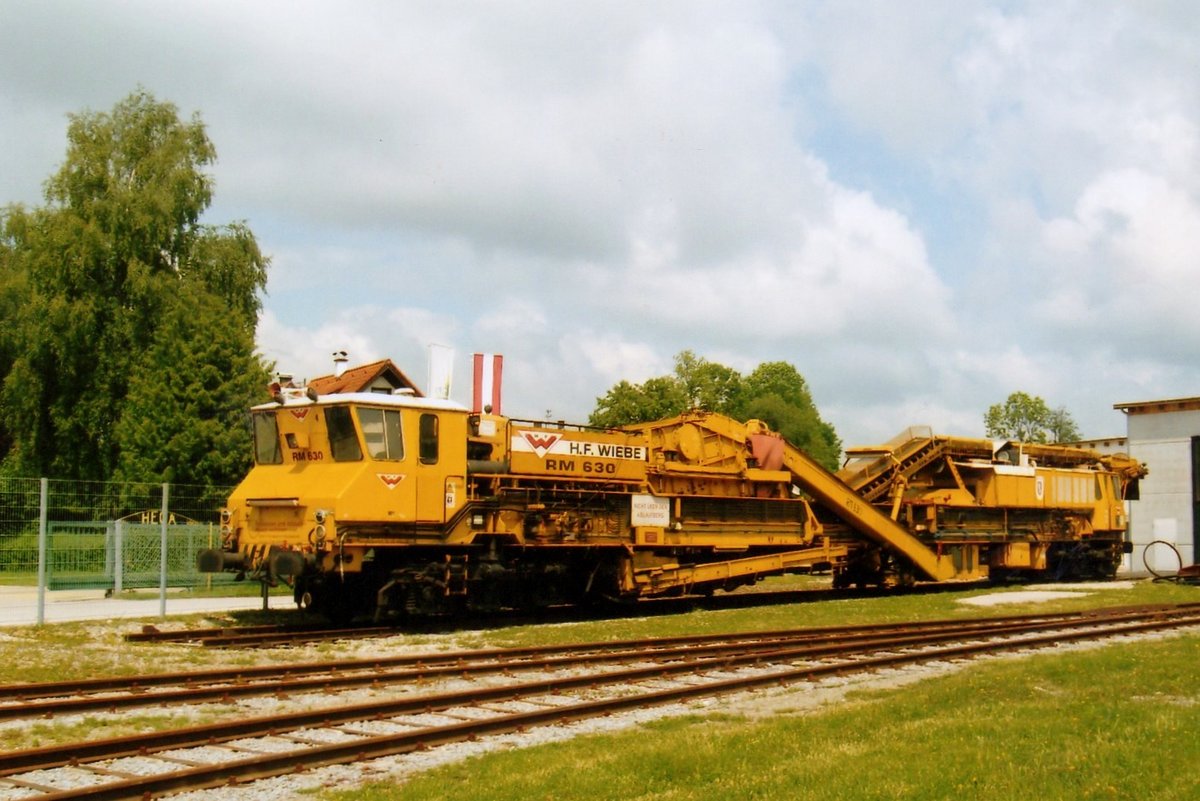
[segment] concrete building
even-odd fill
[[[1102,454],[1112,454],[1123,453],[1128,454],[1129,450],[1128,441],[1125,436],[1075,441],[1061,444],[1097,451]]]
[[[1173,574],[1180,566],[1196,564],[1200,542],[1200,397],[1115,404],[1114,408],[1123,412],[1127,418],[1128,454],[1147,465],[1150,474],[1140,482],[1139,499],[1131,503],[1130,535],[1134,548],[1126,566],[1133,574],[1143,574],[1149,571]]]

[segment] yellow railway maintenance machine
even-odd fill
[[[429,615],[464,610],[516,608],[732,589],[778,573],[831,569],[839,585],[963,579],[1010,571],[1044,572],[1065,565],[1067,551],[1076,555],[1070,565],[1110,574],[1120,559],[1125,523],[1121,497],[1135,476],[1092,453],[1058,467],[1033,466],[1026,450],[985,446],[964,454],[937,438],[856,452],[855,460],[835,476],[757,421],[743,423],[704,411],[612,430],[474,414],[456,403],[404,395],[342,394],[323,396],[291,389],[251,411],[256,463],[222,511],[222,546],[197,555],[202,572],[234,571],[267,583],[285,582],[293,586],[297,602],[343,621],[359,613]]]

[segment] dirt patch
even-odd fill
[[[967,605],[987,607],[1006,604],[1025,603],[1036,603],[1071,598],[1084,597],[1096,591],[1111,590],[1130,590],[1136,585],[1131,581],[1116,581],[1114,582],[1096,582],[1065,584],[1053,584],[1041,585],[1035,590],[1010,590],[960,599],[958,603]]]
[[[958,600],[958,603],[975,606],[992,606],[1019,603],[1035,603],[1070,598],[1083,597],[1091,593],[1039,590],[1035,591],[1012,591],[968,598]]]

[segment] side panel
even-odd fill
[[[362,452],[362,471],[357,480],[347,486],[334,514],[340,526],[352,521],[375,521],[387,523],[411,523],[417,519],[417,479],[414,468],[417,446],[411,419],[417,413],[413,410],[389,409],[366,406],[352,406],[352,411]],[[333,426],[332,415],[336,409],[328,409],[326,413],[327,421]]]
[[[409,462],[415,476],[417,520],[424,523],[446,523],[466,502],[463,469],[466,463],[466,417],[462,414],[447,412],[412,412],[406,422],[406,434],[415,445]]]
[[[509,447],[512,473],[520,475],[544,475],[567,476],[584,479],[644,481],[648,450],[641,435],[626,432],[520,427],[514,425],[511,429]]]

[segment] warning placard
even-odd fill
[[[654,526],[666,528],[670,523],[670,500],[649,495],[632,495],[631,521],[633,526]]]

